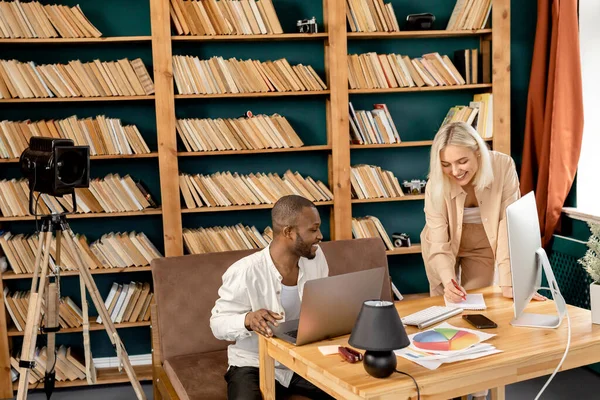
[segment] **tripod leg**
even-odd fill
[[[46,278],[50,253],[50,246],[52,237],[52,233],[49,231],[40,234],[45,236],[44,240],[45,246],[43,250],[43,259],[41,264],[36,267],[41,268],[41,273],[38,287],[33,289],[30,293],[25,332],[23,342],[21,353],[21,361],[32,361],[34,356],[41,314],[42,301],[46,284]],[[19,374],[20,372],[17,400],[23,400],[27,398],[29,367],[19,367]],[[34,274],[36,274],[37,268]]]
[[[44,385],[45,392],[50,394],[53,392],[55,379],[56,353],[56,343],[55,338],[56,334],[53,332],[47,332],[47,350],[46,371]],[[48,285],[46,305],[46,319],[45,324],[48,329],[56,328],[58,326],[59,298],[58,287],[56,282],[53,282]]]
[[[88,384],[92,384],[96,383],[96,373],[91,352],[89,329],[89,316],[87,299],[86,295],[86,291],[85,282],[82,276],[80,274],[79,278],[80,282],[80,289],[82,305],[83,325],[83,333],[84,349],[85,359],[86,373],[86,377]]]
[[[134,390],[139,400],[147,400],[139,381],[131,364],[127,353],[120,341],[116,342],[114,336],[118,334],[105,306],[104,302],[98,291],[97,287],[89,270],[85,265],[81,255],[76,248],[74,235],[70,229],[67,229],[64,238],[71,252],[76,258],[76,263],[80,276],[83,280],[93,302],[101,318],[113,346],[119,346],[122,355],[121,360]]]

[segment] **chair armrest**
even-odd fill
[[[155,379],[153,382],[155,395],[158,392],[160,399],[169,400],[180,400],[180,398],[173,387],[167,375],[162,366],[155,366],[153,369]]]

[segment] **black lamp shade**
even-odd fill
[[[348,343],[355,348],[371,351],[390,351],[407,347],[410,343],[409,339],[396,309],[393,303],[388,301],[370,300],[364,302],[353,329]]]

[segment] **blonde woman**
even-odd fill
[[[469,290],[489,286],[494,283],[495,265],[498,265],[498,280],[504,296],[512,299],[512,285],[505,214],[505,208],[520,197],[518,178],[514,162],[510,156],[490,150],[475,129],[466,123],[458,122],[444,125],[434,138],[431,151],[429,181],[426,188],[425,201],[426,225],[421,234],[422,253],[432,296],[443,295],[451,302],[460,302]],[[473,400],[486,400],[487,389],[473,394]],[[544,300],[543,296],[536,294],[533,299]]]
[[[498,283],[505,297],[512,298],[512,285],[505,214],[505,208],[520,197],[518,178],[514,162],[510,156],[490,150],[475,129],[467,124],[459,122],[444,125],[434,138],[430,159],[430,173],[425,196],[426,225],[421,234],[422,252],[432,296],[443,295],[451,302],[460,302],[467,290],[490,286],[494,283],[495,264],[498,266]],[[543,296],[537,294],[536,299],[543,300]]]

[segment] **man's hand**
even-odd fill
[[[465,289],[461,286],[455,287],[455,286],[451,279],[450,281],[444,283],[444,296],[449,302],[456,303],[463,301],[467,293]]]
[[[262,335],[266,337],[270,337],[273,335],[272,331],[267,324],[267,321],[275,326],[279,326],[277,320],[281,320],[282,316],[272,311],[264,309],[261,309],[254,312],[250,312],[246,314],[244,322],[246,329],[253,331]]]
[[[511,286],[503,286],[501,287],[503,296],[509,298],[513,298],[513,290]],[[540,301],[544,301],[548,299],[544,296],[536,292],[533,297],[532,300]]]

